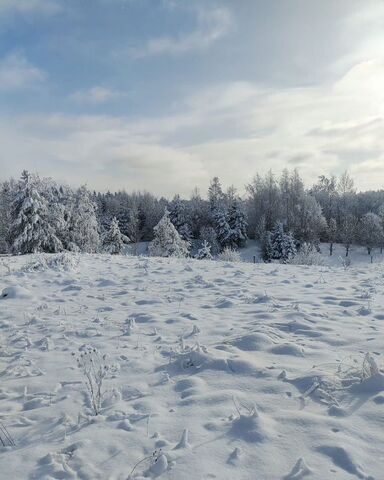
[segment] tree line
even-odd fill
[[[286,169],[278,177],[270,171],[263,176],[257,174],[246,187],[246,194],[241,196],[233,186],[224,189],[218,177],[212,178],[205,198],[195,189],[188,200],[176,194],[173,199],[159,198],[147,192],[92,192],[84,186],[75,189],[24,170],[18,180],[10,179],[0,183],[0,253],[21,254],[39,252],[77,251],[90,253],[102,251],[119,253],[127,242],[136,245],[142,241],[151,241],[153,254],[161,254],[159,235],[164,242],[178,242],[177,251],[204,257],[203,251],[215,256],[225,249],[235,250],[245,245],[247,238],[257,239],[261,244],[264,260],[278,258],[283,260],[295,254],[304,243],[318,250],[321,242],[328,242],[330,256],[335,242],[344,244],[346,257],[352,244],[364,245],[370,255],[374,248],[384,248],[384,190],[357,192],[352,178],[345,172],[338,178],[334,176],[320,176],[315,184],[307,189],[297,169],[290,171]]]

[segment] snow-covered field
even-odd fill
[[[77,265],[43,264],[34,271],[31,256],[3,258],[0,264],[0,292],[5,287],[5,297],[0,299],[0,418],[16,445],[0,449],[0,476],[9,479],[122,479],[135,478],[155,478],[181,480],[217,480],[383,479],[384,417],[384,377],[376,368],[382,366],[384,338],[384,271],[382,265],[357,264],[346,270],[340,267],[310,267],[269,264],[233,264],[218,262],[82,254]],[[106,384],[100,416],[92,416],[90,400],[76,358],[85,345],[94,345],[112,366]]]
[[[339,244],[334,244],[333,253],[332,257],[329,254],[329,244],[325,243],[321,243],[321,256],[324,265],[329,266],[342,267],[345,256],[345,250],[343,246]],[[257,263],[262,263],[259,241],[248,239],[245,247],[238,250],[243,262],[253,263],[255,259]],[[350,249],[349,258],[351,262],[351,265],[362,267],[371,263],[371,258],[367,253],[367,249],[364,247],[353,245]],[[125,248],[125,253],[128,255],[136,255],[147,256],[149,242],[141,242],[137,244],[131,244]],[[384,253],[380,254],[380,249],[375,248],[372,253],[373,257],[372,260],[374,264],[384,263]]]

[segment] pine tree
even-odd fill
[[[178,230],[178,231],[182,239],[190,243],[191,243],[192,239],[192,232],[190,227],[188,223],[184,223]]]
[[[64,249],[67,249],[68,239],[68,222],[69,216],[68,203],[72,199],[73,191],[68,187],[58,186],[51,178],[42,178],[40,184],[41,195],[45,198],[49,205],[48,217],[49,221],[62,244]]]
[[[169,215],[170,220],[177,229],[181,227],[186,221],[186,217],[185,212],[186,210],[185,203],[181,200],[180,195],[175,195],[173,199],[170,203],[168,207]]]
[[[213,258],[211,252],[211,246],[205,239],[202,244],[200,249],[198,250],[196,256],[194,258],[202,260],[200,259],[210,260]]]
[[[129,215],[128,232],[127,236],[134,245],[133,248],[134,253],[137,254],[138,252],[138,244],[141,238],[140,219],[140,215],[138,206],[134,203],[129,211]]]
[[[229,209],[228,216],[228,223],[230,230],[230,237],[229,241],[231,247],[240,247],[244,246],[247,239],[247,229],[248,225],[246,219],[242,206],[239,199],[235,198],[232,202]]]
[[[271,238],[270,240],[271,244],[272,258],[275,259],[281,259],[282,257],[283,252],[284,234],[283,224],[282,223],[278,222],[275,227],[271,233]]]
[[[295,241],[291,233],[285,234],[283,224],[279,222],[271,233],[269,241],[271,258],[281,260],[284,262],[288,261],[291,258],[296,254],[296,250]]]
[[[218,177],[215,177],[211,180],[210,185],[208,191],[208,197],[211,210],[211,211],[215,211],[219,209],[223,206],[224,196],[222,188],[220,181]]]
[[[169,206],[169,213],[170,219],[172,223],[175,227],[183,239],[190,242],[192,238],[192,233],[191,228],[188,221],[188,215],[186,202],[182,200],[179,195],[176,195],[172,201]]]
[[[104,251],[111,254],[121,254],[123,250],[125,244],[129,242],[129,238],[125,235],[121,233],[117,219],[113,216],[109,230],[103,235],[102,242]]]
[[[55,229],[49,221],[49,211],[48,202],[39,191],[39,186],[40,180],[37,176],[33,177],[25,169],[17,186],[17,192],[11,206],[13,215],[12,222],[10,228],[10,238],[12,242],[12,252],[18,254],[45,252],[53,253],[62,250],[63,246],[56,234]]]
[[[96,214],[96,205],[86,187],[82,186],[76,193],[70,219],[70,249],[88,253],[94,253],[98,251],[100,242],[100,239],[98,231],[98,224]]]
[[[11,211],[11,206],[16,186],[13,181],[4,181],[0,186],[0,253],[8,253],[10,250],[10,237]]]
[[[281,259],[282,259],[284,263],[288,261],[293,258],[296,254],[297,252],[296,243],[294,238],[292,232],[287,233],[289,234],[284,234],[283,240],[282,251],[282,255]]]
[[[164,257],[180,257],[178,258],[186,257],[188,253],[189,244],[181,238],[175,227],[170,220],[168,211],[166,210],[163,216],[159,222],[154,228],[154,238],[150,245],[149,249],[150,255]]]
[[[272,234],[270,231],[266,231],[264,235],[261,240],[261,245],[262,257],[265,262],[269,262],[273,259],[272,238]]]
[[[228,216],[226,212],[225,212],[223,208],[219,208],[213,212],[213,216],[215,225],[215,229],[218,241],[221,249],[224,249],[225,247],[230,246],[231,240],[231,230],[230,226],[228,222]]]

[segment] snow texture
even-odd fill
[[[0,440],[0,473],[13,480],[83,479],[92,480],[162,479],[173,480],[213,480],[382,479],[384,380],[382,368],[384,320],[384,282],[381,264],[358,263],[345,269],[340,266],[310,266],[216,262],[205,260],[81,254],[74,263],[47,254],[42,268],[26,268],[37,259],[33,256],[4,257],[2,265],[0,309]],[[91,373],[95,355],[99,360],[95,372],[104,378],[95,413],[91,387],[83,372]],[[86,368],[78,368],[77,359],[86,357],[91,352]]]

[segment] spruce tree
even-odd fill
[[[284,234],[283,241],[282,250],[282,254],[281,258],[284,263],[287,262],[295,256],[297,252],[296,243],[294,238],[292,232],[288,232],[290,233]]]
[[[11,211],[11,207],[15,186],[13,181],[4,181],[0,186],[0,253],[8,253],[10,250],[10,226],[12,218]]]
[[[170,219],[172,223],[175,227],[183,239],[190,242],[192,238],[192,233],[191,228],[188,221],[188,215],[186,202],[182,200],[179,195],[176,195],[172,201],[169,206],[169,213]]]
[[[213,216],[215,225],[215,229],[218,241],[221,249],[223,249],[231,244],[231,228],[228,222],[228,216],[226,212],[225,212],[223,208],[219,208],[213,212]]]
[[[265,262],[269,262],[273,259],[272,238],[272,233],[268,230],[261,239],[261,245],[262,257]]]
[[[242,206],[239,199],[235,198],[232,202],[229,209],[228,216],[228,224],[230,229],[230,233],[229,242],[231,247],[240,247],[244,246],[247,239],[247,229],[248,225],[246,219]]]
[[[211,180],[210,185],[208,191],[208,197],[211,211],[215,211],[223,206],[224,196],[224,195],[220,181],[218,177],[215,177]]]
[[[129,238],[125,235],[121,233],[117,219],[113,216],[109,230],[103,235],[102,242],[104,251],[111,254],[121,254],[123,250],[125,244],[129,242]]]
[[[154,228],[154,238],[149,247],[149,252],[151,256],[170,257],[180,257],[178,258],[186,257],[188,253],[189,244],[181,238],[175,227],[170,220],[169,213],[167,209],[159,222]]]
[[[18,183],[15,197],[11,204],[12,210],[12,220],[9,233],[12,244],[11,248],[13,253],[18,254],[22,254],[42,252],[47,252],[52,253],[60,251],[63,247],[61,242],[57,236],[54,228],[50,222],[50,214],[48,202],[39,191],[39,187],[40,179],[36,176],[32,177],[26,170],[24,170]]]
[[[70,249],[88,253],[94,253],[98,251],[100,243],[100,239],[98,229],[98,223],[96,215],[96,205],[86,187],[82,186],[76,193],[70,219]]]
[[[271,233],[269,241],[271,258],[281,260],[284,262],[288,261],[291,258],[296,254],[296,250],[295,241],[291,233],[285,233],[284,228],[282,223],[278,222],[274,229]]]

